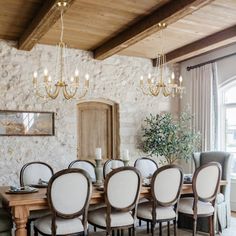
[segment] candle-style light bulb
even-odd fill
[[[175,75],[174,72],[172,72],[171,77],[172,81],[173,80],[175,79]]]
[[[179,79],[180,84],[181,84],[183,80],[182,76],[180,76]]]
[[[142,76],[140,76],[140,85],[143,85],[144,77]]]
[[[78,77],[79,73],[78,69],[76,68],[75,72],[75,76]]]
[[[36,70],[33,74],[33,77],[36,79],[38,76],[38,74]]]
[[[89,76],[90,78],[89,74],[86,74],[85,77],[86,80],[89,80]]]
[[[151,73],[148,74],[148,79],[151,79]]]
[[[70,79],[72,83],[73,81],[74,83],[74,77],[72,75]]]
[[[48,77],[48,82],[51,82],[52,80],[51,76]]]
[[[48,76],[48,71],[46,67],[44,70],[44,75],[47,76]]]

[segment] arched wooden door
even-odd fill
[[[85,101],[87,102],[82,102],[77,105],[78,107],[78,158],[83,159],[94,160],[95,156],[95,150],[98,146],[102,148],[102,157],[105,159],[115,159],[119,157],[119,127],[118,108],[118,104],[108,101]]]

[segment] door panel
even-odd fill
[[[114,155],[117,155],[117,147],[116,143],[117,137],[112,137],[118,132],[113,130],[115,128],[116,130],[117,125],[115,124],[117,119],[114,116],[113,106],[99,102],[86,102],[78,104],[78,158],[83,159],[94,160],[95,156],[95,150],[98,146],[102,148],[102,157],[106,159],[114,158]]]

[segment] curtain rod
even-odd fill
[[[213,63],[220,60],[236,55],[236,52],[235,52],[231,54],[230,54],[220,57],[219,57],[215,59],[204,62],[196,65],[190,66],[187,67],[186,70],[189,71],[196,68],[203,66],[207,64]]]

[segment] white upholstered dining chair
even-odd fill
[[[74,235],[83,232],[86,236],[87,234],[88,225],[87,220],[87,216],[89,201],[91,197],[92,190],[92,186],[90,178],[87,172],[83,170],[79,169],[66,169],[56,173],[50,180],[47,191],[47,198],[51,214],[38,219],[34,222],[35,235],[38,235],[38,232],[43,235]]]
[[[104,191],[106,207],[101,208],[93,211],[89,211],[88,218],[89,223],[97,227],[102,229],[106,229],[107,235],[110,235],[112,230],[125,229],[133,229],[133,236],[135,234],[136,211],[139,194],[140,193],[141,179],[139,171],[133,167],[120,167],[107,174],[104,185]]]
[[[134,166],[136,168],[140,171],[142,178],[146,178],[152,176],[155,171],[156,171],[158,167],[157,163],[153,160],[147,157],[141,157],[143,158],[139,158],[135,161]]]
[[[50,165],[46,163],[38,161],[34,161],[36,162],[31,162],[27,163],[21,168],[20,175],[20,185],[23,186],[32,186],[39,185],[40,181],[45,181],[45,183],[47,183],[53,175],[53,170]],[[30,212],[29,220],[27,223],[27,232],[28,236],[30,235],[31,227],[31,222],[38,218],[48,214],[48,210],[36,210],[38,211],[34,211]]]
[[[21,168],[20,175],[20,182],[21,186],[24,186],[31,185],[29,186],[38,185],[41,179],[47,183],[52,176],[53,174],[53,169],[46,163],[38,161],[34,161],[36,162],[30,162],[26,164]]]
[[[87,160],[76,160],[72,161],[69,165],[68,168],[77,168],[82,169],[88,172],[89,176],[91,177],[91,181],[94,182],[96,182],[95,165],[91,162]]]
[[[103,170],[103,174],[104,178],[105,178],[107,174],[111,172],[112,170],[120,167],[124,167],[124,162],[122,160],[116,159],[117,160],[110,159],[112,160],[108,160],[104,163]]]
[[[192,185],[193,183],[193,197],[188,197],[184,198],[184,197],[180,199],[179,207],[178,212],[192,218],[193,218],[193,235],[196,236],[197,226],[197,219],[199,218],[208,217],[209,221],[209,232],[211,236],[215,235],[214,222],[215,206],[215,202],[217,194],[219,189],[219,185],[221,178],[221,167],[219,163],[211,162],[203,165],[196,170],[193,176]]]
[[[174,235],[176,235],[176,227],[177,213],[178,203],[183,182],[183,174],[181,168],[175,165],[167,165],[160,168],[154,172],[151,182],[151,187],[152,199],[148,202],[143,202],[138,205],[137,217],[142,220],[149,222],[151,222],[151,227],[152,235],[154,235],[154,230],[156,223],[159,223],[160,236],[162,233],[162,222],[167,222],[168,230],[168,235],[170,235],[170,222],[173,221],[174,225]]]

